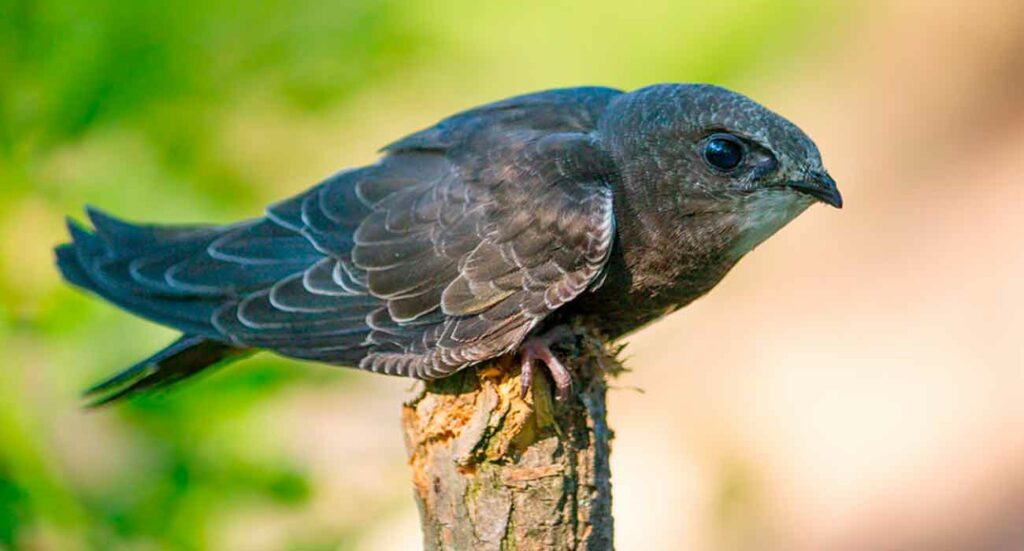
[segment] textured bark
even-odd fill
[[[613,532],[609,459],[611,433],[606,422],[606,373],[620,368],[600,340],[581,331],[574,345],[554,350],[575,375],[572,397],[564,402],[554,401],[549,379],[538,369],[530,397],[519,398],[520,375],[516,360],[508,356],[438,381],[426,383],[423,391],[403,408],[403,422],[426,549],[490,550],[509,549],[611,549]]]

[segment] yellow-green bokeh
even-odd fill
[[[239,505],[303,510],[320,488],[302,460],[259,435],[260,413],[282,393],[327,385],[344,401],[360,374],[261,356],[206,377],[185,389],[88,415],[78,409],[77,392],[96,379],[128,365],[171,339],[172,334],[64,286],[52,265],[52,247],[64,239],[63,218],[89,203],[129,219],[170,222],[225,221],[257,215],[265,204],[301,190],[339,167],[372,160],[376,149],[455,110],[535,89],[591,84],[631,88],[664,81],[712,81],[750,91],[784,73],[793,59],[821,55],[823,29],[840,34],[858,14],[859,5],[797,0],[723,1],[447,2],[167,0],[0,0],[0,509],[0,548],[207,548],[222,524]],[[365,503],[366,512],[296,530],[288,544],[312,549],[352,545],[395,501],[387,497]],[[380,481],[382,496],[405,496],[401,478]],[[392,419],[381,420],[380,431],[398,431]]]

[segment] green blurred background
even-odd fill
[[[402,549],[419,544],[398,424],[399,404],[411,383],[260,355],[203,378],[185,388],[94,413],[79,409],[78,391],[171,340],[172,334],[66,287],[52,268],[52,247],[64,239],[63,218],[88,203],[129,219],[168,222],[225,222],[258,214],[264,205],[304,189],[339,168],[373,161],[378,147],[455,111],[522,92],[586,83],[631,88],[664,81],[706,81],[734,87],[776,107],[815,135],[851,206],[841,214],[819,212],[774,249],[769,244],[724,292],[735,301],[758,302],[760,294],[786,288],[805,325],[845,319],[839,332],[910,371],[935,363],[922,354],[942,331],[904,353],[887,348],[887,337],[907,327],[888,301],[852,321],[835,309],[813,310],[821,296],[784,281],[832,277],[830,287],[873,296],[870,284],[852,273],[898,286],[878,273],[897,269],[883,258],[864,259],[878,244],[916,236],[896,210],[869,205],[920,205],[909,169],[961,147],[947,133],[999,121],[1000,133],[1020,137],[1019,107],[1007,94],[1021,31],[1014,2],[991,2],[975,19],[939,2],[820,2],[811,0],[614,2],[469,2],[156,0],[0,0],[0,548],[51,549]],[[820,465],[817,453],[771,455],[790,444],[744,437],[749,399],[731,413],[718,403],[735,400],[737,389],[725,380],[699,379],[708,358],[679,356],[686,350],[732,342],[735,324],[708,322],[713,306],[701,303],[705,317],[658,325],[637,338],[636,377],[627,376],[621,385],[658,386],[658,376],[683,378],[676,394],[619,392],[611,417],[625,443],[615,449],[620,548],[822,548],[821,544],[858,546],[884,530],[859,506],[880,499],[876,494],[798,493],[785,480]],[[749,357],[732,358],[730,377],[763,382],[753,394],[813,406],[833,380],[807,379],[806,396],[786,387],[772,395],[778,372],[758,369],[764,351],[754,343]],[[871,465],[887,455],[858,447],[868,459],[834,475],[842,484],[885,486],[900,473],[945,461],[942,447],[915,464],[918,444],[892,452],[892,470],[872,479]],[[990,364],[1012,368],[981,381],[1013,387],[1020,346],[997,340]],[[836,417],[870,432],[869,444],[883,442],[888,420],[859,416],[865,402],[853,400]],[[907,504],[906,542],[922,542],[938,519]],[[685,415],[706,427],[699,435],[662,420]],[[692,325],[721,329],[680,343],[675,334]],[[1021,491],[993,517],[1019,519]],[[785,414],[754,408],[756,416],[792,426]],[[920,422],[931,427],[936,405],[928,393]],[[897,328],[856,339],[882,318]],[[992,301],[1019,297],[1019,286],[1006,283]],[[702,395],[686,401],[692,409],[672,410],[680,391]],[[1019,429],[1018,409],[992,420]],[[958,212],[964,205],[949,199],[940,213]],[[848,374],[879,357],[846,364]],[[803,444],[833,430],[798,435]],[[647,507],[670,512],[667,518],[643,514]],[[860,257],[843,265],[836,250]],[[839,267],[825,274],[813,270],[821,263]],[[838,509],[821,508],[839,495]],[[636,478],[647,469],[661,479]],[[830,234],[856,237],[821,241]]]

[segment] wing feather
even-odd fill
[[[377,372],[433,378],[511,350],[544,318],[598,280],[609,254],[614,233],[611,190],[616,178],[614,165],[590,134],[602,108],[618,92],[600,89],[528,96],[461,114],[386,148],[386,155],[374,165],[333,175],[306,193],[269,207],[265,220],[212,241],[203,254],[171,265],[156,259],[168,285],[196,292],[228,292],[236,298],[217,311],[212,323],[235,343],[270,348],[284,355],[360,366]],[[137,271],[148,281],[156,276],[144,264]]]

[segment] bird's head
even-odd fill
[[[656,210],[688,217],[704,215],[727,220],[736,231],[733,245],[741,256],[817,201],[840,208],[843,201],[834,181],[824,168],[817,148],[808,136],[792,123],[746,97],[717,86],[694,84],[666,84],[647,87],[619,97],[611,104],[599,130],[621,170],[625,186],[636,189],[645,188],[643,200]]]

